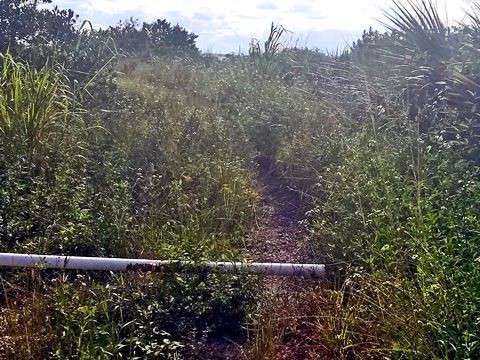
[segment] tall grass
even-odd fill
[[[351,289],[343,289],[348,297],[326,321],[319,320],[320,327],[327,330],[327,335],[340,357],[379,355],[412,358],[478,358],[478,285],[478,229],[479,205],[475,190],[478,186],[477,148],[474,142],[478,120],[473,79],[477,76],[479,69],[471,59],[470,50],[477,47],[469,24],[454,30],[443,24],[435,8],[429,2],[407,7],[400,4],[390,15],[392,35],[370,39],[370,48],[353,49],[350,66],[365,70],[365,86],[363,92],[369,107],[356,106],[355,117],[361,120],[351,132],[343,131],[334,139],[327,138],[319,143],[330,144],[338,152],[313,167],[319,172],[311,195],[317,198],[316,204],[310,211],[313,232],[318,238],[320,258],[330,262],[351,264],[347,271],[360,279]],[[309,148],[300,143],[286,153],[285,162],[309,158]],[[393,277],[394,287],[374,282],[375,277]],[[332,96],[341,92],[342,82],[333,82]],[[373,58],[358,58],[356,52],[369,52]],[[404,80],[390,79],[400,74],[406,75]],[[367,320],[363,325],[358,324],[358,317]],[[369,340],[361,336],[368,335],[362,327],[369,329]],[[304,166],[312,164],[309,160],[303,161]],[[371,315],[377,320],[370,324]]]
[[[201,356],[201,349],[190,345],[220,334],[242,334],[241,326],[246,320],[253,329],[252,357],[272,358],[295,353],[306,357],[371,358],[478,358],[479,352],[480,247],[478,221],[480,214],[478,151],[478,15],[471,15],[472,23],[450,28],[443,23],[435,7],[426,1],[417,5],[398,3],[389,16],[389,33],[366,33],[362,41],[340,57],[283,47],[284,28],[274,26],[263,50],[256,41],[250,55],[221,61],[196,55],[133,59],[136,65],[118,77],[105,103],[85,102],[81,112],[63,75],[48,68],[38,70],[4,55],[0,91],[0,249],[11,251],[35,251],[65,254],[200,259],[244,259],[243,245],[244,229],[254,216],[259,197],[255,181],[260,161],[276,167],[284,183],[301,194],[317,261],[333,263],[342,268],[336,283],[310,288],[252,307],[252,284],[241,278],[227,279],[216,274],[136,275],[122,277],[75,275],[58,279],[47,275],[43,294],[51,302],[32,301],[23,309],[15,301],[23,295],[10,293],[12,279],[32,291],[31,274],[5,272],[2,292],[9,305],[3,313],[2,336],[18,345],[27,356],[103,358],[114,357],[173,358],[186,354]],[[30,334],[23,338],[21,320],[32,315],[49,319],[47,332],[36,349]]]
[[[478,314],[478,219],[480,214],[477,194],[478,180],[478,126],[477,91],[478,63],[472,55],[478,48],[474,23],[450,28],[443,23],[435,7],[429,2],[408,5],[396,4],[390,16],[390,34],[370,36],[364,45],[352,49],[350,55],[335,59],[303,54],[290,50],[275,55],[276,64],[260,84],[251,85],[237,63],[231,65],[238,72],[231,75],[239,99],[248,99],[235,114],[241,118],[251,139],[269,138],[256,147],[257,151],[271,158],[284,173],[284,180],[300,192],[307,201],[308,214],[319,260],[344,265],[347,276],[338,293],[320,306],[317,314],[320,336],[339,357],[397,356],[407,358],[477,358],[479,353]],[[258,328],[257,351],[275,356],[275,344],[283,332],[272,329],[276,321],[274,316]],[[290,115],[291,124],[281,116],[291,104],[282,93],[295,100]],[[247,83],[253,90],[254,97],[248,98]],[[281,100],[277,108],[273,97]],[[226,102],[227,109],[236,108]]]
[[[38,70],[15,61],[10,54],[5,54],[1,60],[2,66],[0,94],[0,110],[1,118],[0,129],[2,149],[11,159],[17,156],[25,156],[31,161],[45,164],[45,158],[60,150],[70,139],[66,139],[65,129],[71,126],[72,120],[71,108],[75,106],[74,98],[64,83],[66,79],[49,69]]]
[[[75,254],[89,256],[137,256],[157,258],[214,259],[234,260],[242,258],[243,233],[258,200],[250,170],[249,146],[244,146],[241,138],[235,138],[218,110],[188,100],[185,87],[158,93],[156,86],[149,84],[136,72],[118,82],[111,94],[110,103],[99,106],[96,100],[77,106],[63,75],[48,68],[38,70],[7,55],[4,59],[4,73],[1,85],[2,114],[0,166],[0,247],[4,251]],[[126,284],[105,274],[96,275],[94,280],[85,275],[61,277],[48,273],[41,282],[42,294],[34,297],[23,308],[21,301],[33,290],[28,272],[2,271],[3,318],[0,332],[7,348],[31,358],[110,358],[114,357],[175,358],[181,353],[194,353],[199,350],[190,345],[209,337],[219,337],[223,330],[234,339],[242,335],[241,323],[251,300],[252,283],[249,279],[202,274],[198,276],[177,273],[173,277],[137,278]],[[35,321],[45,321],[45,334],[36,338],[22,322],[30,314],[37,314]],[[12,291],[13,284],[25,289],[25,293]],[[50,301],[41,303],[40,295]],[[116,107],[104,109],[111,103]],[[36,330],[37,322],[30,327]]]

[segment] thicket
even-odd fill
[[[0,249],[5,252],[42,253],[94,256],[116,256],[162,258],[239,260],[244,226],[252,217],[258,198],[249,168],[248,148],[230,130],[215,110],[195,105],[171,92],[158,92],[154,86],[144,87],[141,82],[122,79],[118,62],[126,55],[119,38],[124,26],[96,31],[84,24],[76,27],[76,17],[71,11],[38,9],[33,1],[1,2],[2,47],[0,86]],[[0,345],[5,358],[175,358],[181,353],[195,354],[201,351],[202,339],[225,332],[234,336],[242,334],[241,327],[254,285],[247,279],[209,274],[153,274],[145,277],[104,274],[62,274],[34,271],[30,276],[22,271],[2,270],[1,294],[2,298]],[[145,40],[153,48],[180,56],[186,46],[195,57],[194,35],[164,21],[144,25],[140,33],[149,35]],[[125,38],[133,44],[137,40],[128,34]]]
[[[342,288],[341,305],[327,315],[332,321],[318,322],[319,330],[325,331],[333,347],[346,357],[390,356],[412,358],[475,358],[479,356],[479,304],[479,248],[478,224],[480,205],[478,194],[479,179],[478,46],[478,17],[474,8],[467,23],[447,28],[432,3],[423,2],[419,4],[397,5],[389,14],[389,32],[385,34],[370,31],[332,66],[327,62],[309,69],[318,85],[319,100],[338,105],[344,114],[334,120],[348,125],[343,131],[317,137],[306,133],[303,141],[286,146],[278,158],[286,164],[286,176],[298,174],[298,167],[305,174],[310,174],[310,182],[298,189],[313,199],[309,215],[312,233],[318,242],[318,256],[322,260],[344,266],[348,274]],[[330,143],[329,148],[336,151],[325,152],[322,147]]]
[[[477,358],[480,354],[480,294],[479,95],[479,8],[473,8],[466,22],[455,27],[446,26],[430,2],[404,5],[396,4],[389,16],[387,33],[370,30],[344,54],[330,57],[312,50],[293,48],[281,44],[285,29],[273,26],[264,47],[253,41],[249,56],[234,56],[222,61],[196,52],[195,36],[162,20],[140,27],[132,20],[103,32],[75,26],[74,14],[58,10],[36,11],[34,6],[13,7],[20,25],[26,11],[60,17],[69,40],[24,46],[30,35],[9,36],[9,50],[3,49],[0,94],[0,250],[5,251],[190,259],[243,259],[244,228],[253,217],[259,196],[255,181],[258,162],[276,167],[285,183],[303,198],[316,259],[342,268],[337,283],[308,297],[310,325],[332,354],[345,358]],[[202,355],[202,336],[243,333],[240,327],[256,316],[251,305],[255,285],[243,278],[211,275],[165,274],[129,275],[61,274],[2,270],[2,293],[4,300],[0,324],[5,353],[27,358],[55,357],[60,358],[170,358]],[[258,357],[275,358],[275,348],[258,342],[272,342],[272,337],[257,339]],[[136,54],[139,37],[155,50]],[[17,23],[2,21],[0,28]],[[131,53],[128,59],[118,56],[123,52]]]

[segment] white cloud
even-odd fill
[[[215,51],[235,51],[240,44],[246,47],[250,38],[264,36],[272,21],[283,25],[297,35],[306,38],[309,34],[337,30],[344,32],[359,33],[370,26],[380,27],[378,20],[384,20],[383,11],[388,10],[392,4],[391,0],[298,0],[293,2],[288,0],[277,0],[273,2],[268,0],[229,0],[217,1],[179,0],[173,1],[133,0],[58,0],[53,3],[63,7],[73,7],[84,17],[105,23],[105,18],[118,20],[132,16],[147,21],[159,18],[164,18],[175,23],[177,22],[199,35],[198,44],[203,48],[209,48]],[[473,0],[437,0],[440,9],[445,9],[449,16],[449,21],[460,19]],[[233,43],[229,49],[215,47],[226,39],[239,38],[239,43]],[[339,44],[343,43],[344,39],[339,39]]]

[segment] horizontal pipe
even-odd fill
[[[319,264],[277,263],[255,263],[233,262],[197,262],[174,260],[157,260],[141,259],[111,258],[68,256],[26,254],[0,253],[0,266],[15,267],[34,267],[54,269],[82,270],[101,271],[156,271],[175,272],[188,271],[193,272],[214,271],[222,273],[230,273],[235,274],[239,273],[248,274],[285,276],[305,276],[321,278],[326,276],[325,265]]]

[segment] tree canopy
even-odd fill
[[[144,22],[141,26],[138,20],[130,19],[104,30],[96,30],[92,27],[87,35],[86,29],[78,25],[78,17],[73,10],[54,7],[38,8],[43,4],[50,4],[52,0],[31,1],[27,0],[0,1],[0,53],[8,52],[31,60],[33,56],[38,60],[44,60],[55,55],[59,61],[68,56],[64,53],[71,53],[78,49],[80,40],[85,42],[89,40],[101,38],[105,44],[109,39],[114,41],[116,48],[129,53],[161,51],[163,49],[170,49],[178,51],[189,51],[198,52],[195,41],[198,36],[177,24],[173,25],[165,19],[158,19],[150,23]]]

